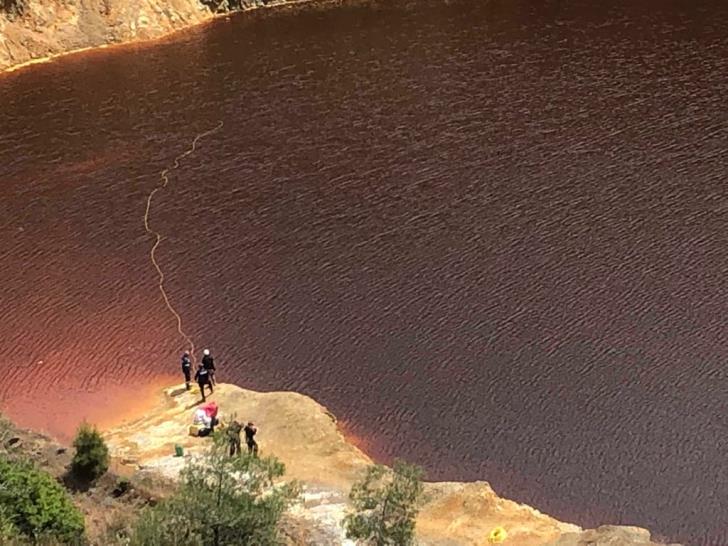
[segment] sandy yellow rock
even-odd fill
[[[347,441],[326,409],[310,398],[296,393],[284,392],[259,393],[230,385],[219,385],[210,399],[216,401],[221,409],[220,418],[225,422],[235,415],[241,422],[254,421],[260,430],[258,438],[262,454],[274,454],[286,464],[287,476],[317,486],[346,490],[371,462],[369,457]],[[187,434],[194,410],[200,401],[197,388],[187,393],[182,386],[169,390],[147,417],[130,423],[106,434],[110,445],[119,457],[134,459],[144,466],[158,468],[172,475],[183,462],[173,456],[175,443],[181,445],[187,454],[193,454],[209,446],[209,439],[194,438]]]
[[[159,37],[212,18],[212,13],[198,0],[27,0],[22,15],[0,12],[0,71],[37,59],[108,44]]]
[[[327,409],[307,396],[291,392],[260,393],[221,383],[210,398],[219,404],[221,421],[228,423],[233,415],[242,422],[253,421],[259,428],[258,438],[262,454],[273,454],[286,464],[287,476],[301,481],[305,487],[304,503],[296,509],[295,516],[319,528],[317,537],[326,536],[329,544],[346,544],[340,523],[347,509],[346,501],[349,488],[373,462],[365,453],[348,441]],[[606,540],[604,546],[653,546],[646,530],[627,527],[607,527],[584,532],[576,525],[561,522],[530,507],[499,497],[487,482],[443,482],[426,484],[426,502],[417,521],[417,533],[421,544],[435,546],[486,545],[492,529],[501,526],[508,534],[503,544],[517,546],[581,546],[591,540]],[[182,445],[188,458],[209,447],[210,439],[190,437],[187,432],[195,409],[200,401],[197,389],[187,392],[182,385],[166,390],[151,406],[147,415],[105,433],[112,453],[118,458],[133,461],[139,468],[175,478],[186,459],[174,456],[174,445]]]

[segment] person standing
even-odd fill
[[[215,370],[214,359],[209,350],[205,348],[203,352],[202,364],[209,374],[209,378],[211,386],[216,384],[215,377]]]
[[[258,445],[254,438],[257,432],[257,428],[253,422],[248,422],[244,430],[246,437],[246,443],[248,448],[248,452],[257,458],[258,452]]]
[[[227,430],[229,445],[229,451],[230,457],[241,454],[241,432],[243,428],[241,424],[235,419],[230,425]]]
[[[202,397],[202,402],[206,401],[204,386],[209,386],[211,395],[214,391],[213,387],[210,381],[210,376],[208,370],[200,363],[196,372],[195,376],[195,380],[197,381]]]
[[[181,361],[181,365],[185,380],[186,390],[190,391],[191,385],[191,360],[188,352],[186,350],[182,356]]]

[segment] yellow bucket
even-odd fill
[[[506,540],[508,535],[506,530],[500,526],[493,529],[490,533],[487,541],[491,544],[498,544],[502,543]]]

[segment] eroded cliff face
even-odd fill
[[[21,0],[17,8],[8,3],[0,13],[0,71],[35,60],[57,55],[70,51],[116,43],[155,38],[211,18],[213,14],[198,0]]]
[[[341,521],[347,509],[347,494],[352,485],[372,462],[366,454],[350,443],[338,428],[334,416],[322,406],[306,396],[289,392],[258,393],[230,385],[217,385],[211,398],[219,404],[222,422],[234,415],[240,420],[253,420],[259,428],[259,442],[263,453],[277,456],[286,464],[287,475],[304,483],[304,503],[290,515],[301,523],[302,537],[297,544],[353,544],[345,539]],[[611,526],[585,531],[574,525],[561,522],[530,507],[499,497],[487,482],[461,483],[426,483],[427,501],[418,518],[417,533],[420,544],[432,546],[485,545],[490,531],[500,525],[508,531],[507,546],[580,546],[584,545],[655,546],[648,531],[639,528]],[[113,454],[138,471],[176,478],[186,459],[209,446],[209,439],[191,437],[187,434],[193,410],[199,398],[197,390],[188,392],[180,386],[167,390],[145,418],[130,422],[105,434]],[[186,457],[175,457],[174,448],[176,444],[183,446]]]

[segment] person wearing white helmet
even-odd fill
[[[215,370],[214,359],[209,350],[210,349],[203,349],[203,357],[201,362],[203,367],[208,371],[211,385],[212,386],[216,384],[215,377]]]

